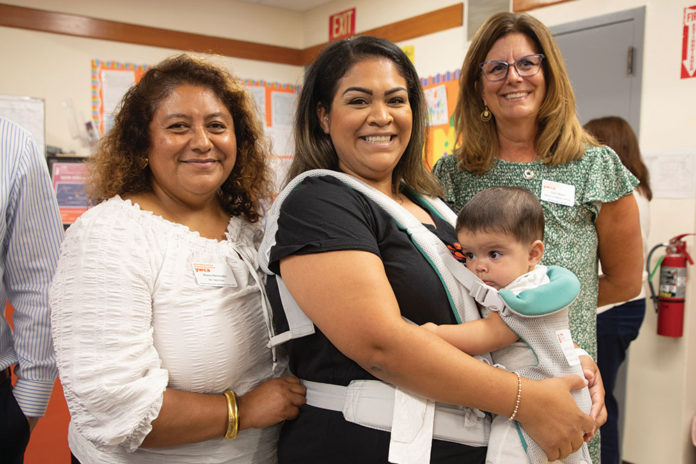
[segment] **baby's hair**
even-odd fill
[[[512,236],[521,243],[530,243],[536,240],[543,240],[545,223],[542,206],[534,194],[522,187],[492,187],[479,192],[466,203],[459,213],[456,225],[456,231],[465,230],[472,233],[483,232],[497,232]]]

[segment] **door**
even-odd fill
[[[556,26],[551,28],[552,32],[564,58],[575,94],[577,109],[581,124],[598,117],[613,115],[622,117],[630,123],[635,132],[639,134],[643,39],[645,8],[634,9]]]

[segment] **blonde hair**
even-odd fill
[[[546,93],[537,117],[539,131],[536,142],[537,154],[544,163],[554,166],[579,159],[589,145],[598,145],[594,138],[584,131],[576,115],[574,95],[561,54],[548,28],[535,18],[526,14],[500,13],[490,17],[477,31],[467,52],[461,70],[458,102],[453,116],[456,135],[455,152],[460,167],[476,174],[482,174],[489,170],[494,160],[499,154],[499,146],[495,121],[483,122],[480,117],[484,104],[479,90],[483,78],[479,67],[497,40],[511,33],[521,33],[530,38],[545,58],[541,63],[546,83]]]

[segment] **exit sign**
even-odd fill
[[[353,36],[355,33],[355,8],[350,9],[330,16],[329,21],[329,40],[333,40],[345,38]]]

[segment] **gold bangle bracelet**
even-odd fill
[[[237,398],[233,390],[224,391],[224,395],[226,399],[227,408],[228,412],[228,419],[227,430],[225,434],[225,438],[229,440],[233,440],[237,437],[239,430],[239,419]]]

